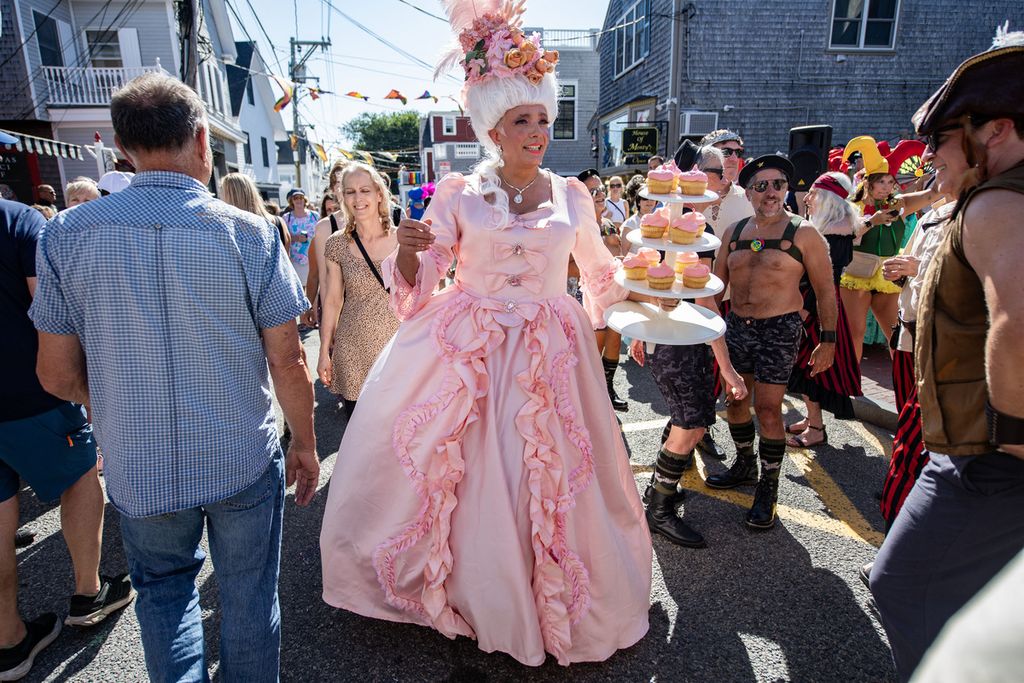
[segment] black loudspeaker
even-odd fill
[[[793,190],[798,191],[807,191],[815,179],[828,169],[828,153],[831,147],[832,135],[832,127],[827,125],[797,127],[790,129],[789,158],[795,168],[795,175],[793,179]]]

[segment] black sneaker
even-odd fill
[[[101,589],[95,596],[77,595],[72,595],[69,614],[66,618],[64,623],[71,626],[93,626],[103,621],[106,617],[128,605],[135,597],[136,593],[131,585],[127,574],[123,574],[116,577],[106,577],[101,575]]]
[[[58,615],[51,613],[46,613],[29,622],[25,622],[27,632],[26,636],[20,643],[13,647],[0,649],[0,681],[16,681],[27,675],[31,669],[35,658],[40,652],[55,640],[61,629],[61,625]]]
[[[16,531],[15,540],[15,548],[21,548],[26,547],[34,542],[37,533],[30,529],[20,529]]]

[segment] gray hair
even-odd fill
[[[722,168],[724,164],[724,155],[719,148],[708,145],[700,148],[698,152],[697,163],[698,169],[702,170],[709,167],[713,167]],[[712,166],[713,163],[717,163],[717,166]]]
[[[811,187],[815,193],[815,200],[813,204],[813,211],[809,217],[810,222],[823,234],[849,234],[855,232],[858,214],[853,204],[830,191]],[[826,174],[838,183],[849,193],[853,193],[853,187],[851,181],[844,173],[830,172]]]
[[[130,81],[114,93],[111,99],[111,117],[115,133],[122,146],[129,150],[160,151],[176,151],[184,148],[192,142],[200,129],[206,126],[206,106],[197,93],[178,79],[164,74],[146,73]]]

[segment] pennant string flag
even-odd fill
[[[313,87],[309,87],[308,89],[311,99],[315,101],[315,100],[319,99],[320,93],[320,89]]]
[[[401,101],[403,105],[407,104],[408,99],[403,95],[396,89],[392,89],[383,99],[396,99]]]
[[[312,143],[313,148],[318,157],[320,158],[323,163],[327,163],[328,159],[327,153],[324,147],[319,143]]]
[[[432,99],[436,105],[438,101],[438,97],[434,96],[428,91],[425,90],[422,95],[416,98],[417,100]]]
[[[347,97],[358,98],[362,99],[365,101],[369,101],[369,97],[362,94],[357,91],[351,91],[345,94]]]
[[[282,96],[275,102],[274,109],[275,112],[279,112],[291,102],[293,94],[293,84],[278,76],[271,74],[271,78],[276,82],[283,92]]]

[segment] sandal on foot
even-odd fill
[[[809,425],[807,418],[803,418],[787,426],[785,431],[789,434],[795,435],[799,435],[803,433]],[[802,428],[797,426],[803,424]]]
[[[788,437],[786,441],[787,446],[798,448],[811,448],[820,445],[826,445],[828,442],[826,429],[824,425],[820,427],[816,427],[812,425],[808,425],[808,429],[813,429],[822,433],[822,440],[811,444],[807,443],[807,439],[804,434]]]

